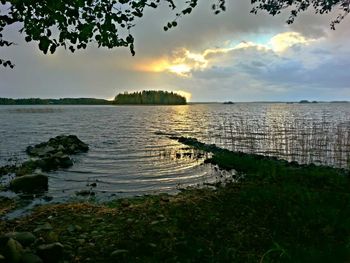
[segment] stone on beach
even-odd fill
[[[11,181],[10,185],[10,189],[14,191],[14,192],[33,193],[42,192],[47,190],[48,188],[48,178],[46,175],[40,174],[34,174],[32,175],[25,175],[17,177]]]

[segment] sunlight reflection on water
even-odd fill
[[[213,143],[231,150],[273,155],[286,159],[305,163],[310,162],[345,167],[349,164],[350,134],[350,104],[278,104],[238,103],[232,105],[210,104],[178,106],[14,106],[0,106],[0,165],[19,162],[27,158],[24,151],[27,146],[45,141],[60,134],[75,134],[82,140],[90,145],[90,152],[72,157],[75,163],[72,168],[49,173],[50,181],[49,195],[57,197],[73,195],[76,190],[89,189],[89,184],[96,181],[97,187],[92,189],[102,196],[111,194],[126,195],[136,195],[157,192],[174,192],[178,186],[184,187],[214,181],[218,173],[207,165],[201,165],[206,158],[205,154],[196,152],[168,138],[165,134],[174,134],[178,136],[191,136],[208,143]]]

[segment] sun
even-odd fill
[[[157,59],[153,61],[145,61],[142,63],[138,64],[135,68],[140,71],[157,73],[166,72],[172,73],[182,77],[189,77],[191,72],[193,68],[190,64],[175,60],[176,61],[172,61],[166,58],[160,58],[162,59]]]
[[[175,65],[170,65],[168,68],[169,72],[174,73],[181,76],[185,76],[191,71],[191,67],[185,64],[179,64]]]

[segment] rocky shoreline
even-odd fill
[[[9,232],[0,236],[0,262],[17,263],[39,263],[48,262],[53,263],[58,262],[62,259],[63,255],[63,245],[58,242],[49,243],[45,243],[43,239],[36,237],[33,233],[29,232]],[[50,231],[52,228],[50,224],[46,224],[38,227],[32,232],[36,233],[46,231]]]
[[[73,165],[73,161],[70,156],[75,154],[88,152],[89,148],[88,145],[80,140],[76,135],[61,135],[56,137],[52,138],[45,142],[32,146],[27,147],[26,152],[30,158],[29,160],[19,165],[5,166],[0,168],[0,175],[15,174],[15,177],[6,188],[17,193],[34,194],[38,194],[48,190],[48,177],[43,173],[53,171],[63,168],[68,168]]]
[[[213,187],[195,188],[187,189],[174,196],[164,194],[125,199],[119,199],[103,204],[82,202],[40,206],[29,215],[15,220],[0,221],[0,262],[19,263],[84,262],[252,262],[347,262],[350,257],[349,239],[350,233],[350,178],[348,170],[312,165],[301,165],[271,157],[234,152],[200,142],[194,138],[174,137],[172,138],[191,147],[210,152],[214,155],[207,161],[223,169],[235,169],[239,178],[231,182]]]

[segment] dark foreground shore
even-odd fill
[[[122,262],[350,262],[350,183],[348,170],[310,165],[300,165],[267,157],[231,152],[187,138],[172,138],[198,149],[213,152],[213,158],[207,161],[223,169],[234,169],[238,172],[232,182],[200,189],[187,189],[174,196],[160,195],[118,200],[102,205],[90,203],[75,203],[43,206],[35,209],[31,215],[20,219],[0,222],[0,262],[41,262]],[[1,214],[10,209],[12,204],[10,200],[2,200],[0,207]],[[27,232],[27,239],[23,242],[23,232]]]

